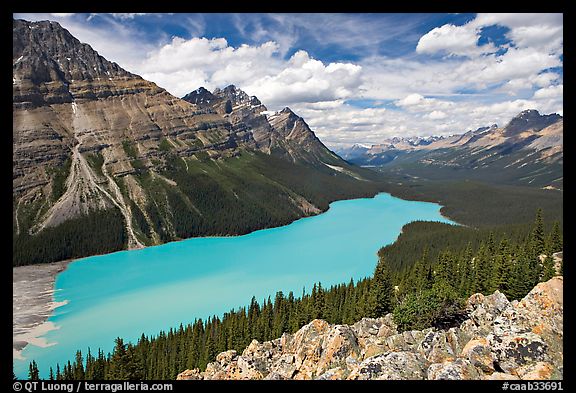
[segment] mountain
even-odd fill
[[[563,277],[559,276],[537,285],[520,301],[511,302],[499,290],[488,296],[477,293],[469,297],[466,303],[467,318],[458,326],[447,329],[430,328],[400,332],[391,313],[379,318],[364,318],[352,325],[332,325],[323,320],[315,319],[292,334],[286,333],[274,340],[261,342],[254,340],[239,354],[235,349],[219,353],[204,371],[190,368],[177,375],[178,380],[357,380],[508,380],[519,379],[538,380],[563,379]]]
[[[563,177],[563,117],[557,114],[541,115],[537,110],[527,110],[517,114],[505,127],[500,128],[495,124],[488,127],[483,127],[460,134],[442,137],[418,138],[392,138],[365,151],[362,155],[351,158],[350,162],[360,165],[380,167],[384,171],[410,172],[412,176],[416,175],[431,179],[450,179],[457,178],[474,179],[507,184],[554,188],[562,189]]]
[[[22,264],[52,261],[162,243],[194,236],[242,234],[258,229],[281,225],[326,210],[333,200],[374,195],[382,187],[371,172],[351,165],[326,148],[304,121],[288,108],[273,114],[256,98],[231,85],[213,92],[200,88],[179,99],[155,84],[127,71],[102,57],[88,45],[80,42],[56,22],[13,20],[13,264]]]

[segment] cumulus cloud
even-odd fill
[[[555,85],[557,86],[552,86],[540,89],[535,92],[533,97],[536,99],[563,98],[563,85]]]
[[[472,25],[468,24],[461,26],[457,26],[450,24],[446,24],[442,26],[435,28],[420,38],[416,48],[416,53],[434,53],[441,52],[449,55],[470,56],[475,56],[487,53],[494,53],[497,49],[491,43],[478,46],[477,44],[480,37],[480,30]]]
[[[441,111],[438,111],[436,110],[424,116],[432,120],[439,120],[447,118],[447,114]]]
[[[181,96],[200,86],[212,89],[233,83],[252,95],[256,95],[269,106],[283,106],[298,102],[313,103],[330,102],[347,98],[356,93],[360,81],[361,67],[350,63],[332,63],[326,64],[309,56],[308,52],[301,50],[296,52],[286,61],[279,56],[279,47],[277,43],[269,41],[257,46],[242,45],[236,48],[230,46],[225,38],[194,38],[186,40],[175,36],[171,42],[149,55],[140,68],[144,77],[148,77],[167,89],[173,94]],[[192,80],[199,85],[190,90],[190,83],[185,83]]]

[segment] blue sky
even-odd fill
[[[288,106],[305,119],[324,143],[333,148],[356,143],[373,144],[392,136],[437,135],[458,133],[495,123],[503,125],[523,109],[536,109],[543,113],[563,113],[563,14],[219,14],[14,14],[15,18],[57,21],[80,40],[89,44],[105,57],[157,84],[179,97],[203,85],[210,90],[232,84],[257,97],[272,111]]]

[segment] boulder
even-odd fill
[[[446,331],[429,331],[417,347],[417,350],[431,363],[439,363],[448,360],[452,360],[456,357],[453,348],[448,343],[446,335]]]
[[[402,352],[391,352],[382,354],[366,359],[359,365],[357,369],[351,372],[347,379],[352,380],[418,380],[425,379],[426,375],[424,367],[426,361],[419,353],[404,351]]]
[[[461,353],[461,356],[468,360],[471,364],[486,373],[491,373],[495,372],[494,363],[497,359],[493,353],[489,343],[487,339],[483,337],[478,337],[471,340],[466,344]]]
[[[203,376],[201,372],[200,372],[198,368],[196,368],[192,370],[188,369],[178,374],[176,379],[179,380],[202,380]]]
[[[543,341],[541,337],[533,333],[529,332],[528,333],[514,334],[503,336],[499,336],[492,334],[488,335],[487,339],[494,355],[496,359],[495,367],[500,369],[508,373],[516,374],[518,368],[531,363],[550,360],[547,354],[547,344]]]
[[[360,356],[361,352],[357,339],[352,328],[346,325],[334,325],[327,333],[325,337],[322,341],[321,353],[316,370],[316,374],[319,375],[339,364],[343,363],[348,357],[357,358]],[[375,334],[377,334],[378,329],[376,329]]]
[[[464,380],[479,379],[480,373],[467,359],[459,358],[453,361],[447,361],[440,363],[435,363],[430,366],[427,371],[427,379],[432,380]]]
[[[555,367],[551,364],[547,362],[539,362],[520,367],[515,371],[520,379],[527,380],[538,380],[561,379],[555,373]]]

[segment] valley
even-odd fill
[[[82,41],[57,21],[13,19],[13,91],[12,170],[13,379],[99,380],[186,379],[527,379],[563,379],[563,119],[556,103],[542,106],[542,99],[563,91],[553,66],[529,81],[533,86],[546,86],[509,105],[472,108],[470,118],[487,126],[457,129],[463,122],[469,85],[442,95],[400,94],[393,80],[383,83],[390,70],[366,77],[379,60],[356,64],[335,60],[325,64],[301,49],[288,56],[274,41],[234,48],[224,39],[173,36],[158,59],[152,51],[140,58],[141,76],[108,59]],[[119,17],[129,27],[137,14],[89,14],[82,22]],[[270,70],[261,68],[256,54],[270,49]],[[469,53],[433,58],[438,64],[473,56]],[[209,78],[205,66],[216,52],[221,57]],[[493,122],[499,108],[509,116],[502,127]],[[500,100],[509,83],[489,86]],[[415,46],[420,60],[428,57],[425,43]],[[361,91],[378,99],[355,100],[352,93]],[[501,52],[485,52],[482,59],[503,56]],[[179,80],[177,91],[164,72]],[[421,82],[418,78],[403,86],[413,89]],[[462,92],[463,102],[446,100]],[[233,78],[237,66],[246,76]],[[183,56],[171,57],[172,50],[182,50]]]

